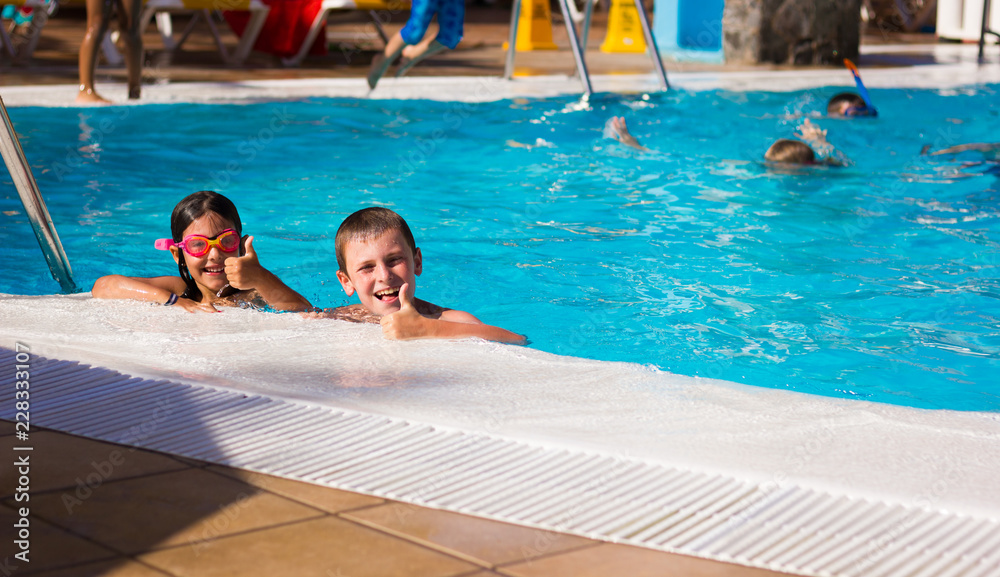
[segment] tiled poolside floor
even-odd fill
[[[343,577],[379,576],[474,577],[497,575],[524,577],[654,576],[761,577],[778,573],[589,539],[466,516],[78,437],[56,431],[35,429],[31,435],[30,502],[14,502],[16,479],[11,465],[3,466],[0,489],[0,525],[10,528],[17,519],[15,507],[30,506],[30,564],[15,560],[12,540],[5,537],[0,554],[0,574],[44,576],[216,576],[249,575]],[[7,463],[15,443],[13,423],[0,420],[0,443]]]

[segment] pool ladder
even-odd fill
[[[983,12],[981,28],[981,35],[978,47],[978,63],[981,64],[984,62],[984,54],[985,40],[987,35],[992,35],[1000,39],[1000,31],[991,30],[988,25],[990,13],[991,0],[984,0],[983,7]]]
[[[49,268],[53,277],[60,285],[64,293],[78,292],[72,277],[71,268],[48,211],[15,132],[5,106],[0,97],[0,112],[3,122],[3,130],[0,130],[0,151],[19,195]]]
[[[583,85],[586,96],[593,92],[585,60],[585,53],[593,10],[593,6],[597,0],[586,0],[586,6],[583,25],[582,40],[578,37],[574,22],[571,16],[573,12],[568,3],[576,0],[558,0],[563,19],[566,26],[571,47],[576,63],[577,71]],[[669,90],[669,84],[664,66],[660,57],[653,33],[641,0],[634,0],[647,46],[647,51],[653,62],[663,90]],[[508,49],[504,74],[504,79],[511,80],[513,76],[516,40],[522,0],[514,0],[512,11]]]

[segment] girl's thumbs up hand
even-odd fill
[[[230,257],[225,260],[225,271],[229,284],[235,288],[242,290],[248,290],[256,287],[262,281],[266,271],[260,265],[257,254],[253,247],[253,236],[248,236],[245,241],[245,255],[238,257]]]

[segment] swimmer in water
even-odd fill
[[[179,307],[189,312],[218,312],[217,306],[247,306],[285,311],[304,311],[312,306],[306,299],[288,287],[276,276],[260,265],[253,243],[253,236],[242,237],[242,223],[235,205],[223,195],[208,190],[188,195],[175,206],[171,218],[172,239],[160,239],[154,244],[157,249],[170,251],[178,267],[179,275],[147,278],[112,275],[101,277],[95,282],[92,293],[95,298],[128,299]]]
[[[878,113],[864,84],[857,68],[849,59],[844,59],[844,64],[852,73],[859,94],[847,92],[837,94],[829,100],[827,107],[827,115],[832,118],[876,117]]]
[[[362,304],[306,314],[311,318],[330,318],[381,323],[385,338],[402,340],[432,338],[446,338],[453,339],[473,337],[505,343],[525,344],[525,337],[499,327],[487,325],[468,312],[442,307],[414,297],[417,277],[422,273],[422,255],[405,220],[395,212],[382,207],[370,207],[353,213],[339,227],[335,241],[338,268],[337,276],[346,294],[352,297],[356,292]],[[358,314],[359,318],[350,319],[350,314]]]
[[[780,139],[771,145],[765,154],[765,161],[785,165],[821,165],[837,167],[848,166],[851,162],[831,144],[826,139],[827,131],[807,119],[798,128],[799,132],[795,136],[802,140]]]

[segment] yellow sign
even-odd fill
[[[608,21],[607,35],[600,48],[603,53],[639,53],[646,52],[647,48],[638,14],[634,0],[612,0]]]

